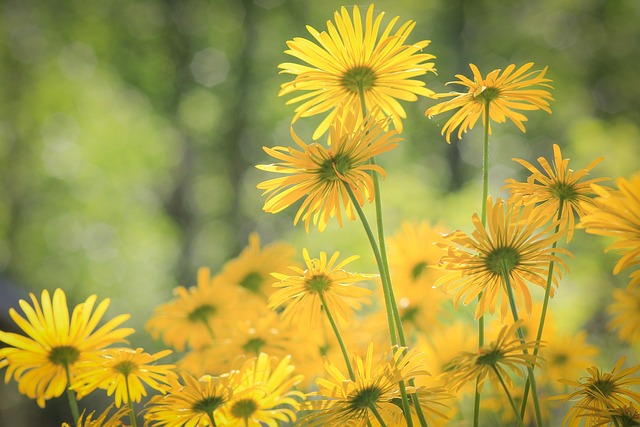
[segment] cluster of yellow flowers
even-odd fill
[[[146,325],[147,332],[177,352],[173,364],[157,364],[173,350],[151,353],[122,346],[133,329],[120,327],[130,316],[120,315],[98,326],[110,302],[92,296],[69,312],[64,292],[59,289],[20,303],[23,315],[12,309],[9,314],[25,335],[0,331],[0,368],[6,368],[6,381],[17,380],[19,391],[44,407],[46,401],[67,393],[75,426],[137,426],[139,414],[150,427],[244,426],[371,426],[520,425],[555,425],[550,403],[554,399],[569,406],[564,422],[571,426],[640,426],[640,394],[632,389],[640,383],[640,363],[626,367],[621,356],[610,373],[592,365],[598,351],[584,331],[569,336],[556,328],[549,302],[567,270],[568,249],[558,245],[571,242],[577,229],[616,238],[610,248],[621,255],[612,272],[632,269],[628,288],[615,290],[609,326],[623,342],[640,343],[640,269],[640,172],[629,179],[619,178],[611,188],[601,185],[607,178],[586,178],[601,158],[582,169],[572,170],[556,144],[552,162],[539,158],[539,168],[524,160],[514,159],[531,173],[526,181],[506,180],[507,200],[489,197],[487,155],[491,125],[511,121],[524,133],[525,111],[542,110],[550,113],[550,79],[532,63],[482,73],[471,63],[472,78],[456,76],[464,91],[435,94],[418,77],[434,72],[433,55],[424,52],[430,41],[406,42],[416,23],[410,20],[394,30],[398,17],[383,27],[384,13],[376,13],[373,4],[365,10],[341,8],[323,32],[307,27],[314,40],[294,38],[285,52],[304,63],[281,63],[281,72],[296,77],[282,85],[281,95],[298,94],[287,102],[298,104],[290,132],[297,147],[280,146],[263,149],[276,163],[256,166],[261,170],[282,175],[257,185],[267,197],[263,209],[274,214],[299,203],[294,222],[322,232],[331,220],[360,220],[378,267],[377,274],[352,273],[344,268],[358,257],[321,252],[316,258],[303,248],[301,264],[295,260],[295,249],[283,241],[263,246],[253,233],[245,250],[213,276],[208,268],[199,269],[197,286],[176,288],[172,300],[158,307]],[[448,142],[457,128],[458,139],[480,121],[484,129],[484,182],[481,212],[471,215],[472,232],[446,232],[445,226],[406,222],[391,238],[384,235],[379,177],[386,174],[375,158],[399,145],[406,113],[399,101],[415,101],[420,96],[444,100],[425,111],[428,116],[454,111],[442,129]],[[79,410],[77,401],[101,388],[114,402],[101,414]],[[325,114],[308,144],[292,128],[299,119]],[[456,315],[459,304],[475,305],[475,320]],[[376,220],[373,229],[363,210],[364,202],[375,203]],[[138,414],[135,409],[149,390],[155,391]],[[540,302],[531,295],[537,289],[543,294]]]

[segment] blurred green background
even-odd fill
[[[288,240],[298,248],[364,254],[356,268],[373,269],[360,223],[348,223],[341,230],[333,224],[323,233],[292,226],[294,208],[277,215],[264,214],[257,183],[271,177],[253,166],[270,161],[261,146],[290,145],[289,124],[295,108],[276,96],[280,85],[291,77],[278,74],[277,64],[291,60],[284,52],[287,39],[309,36],[306,25],[322,30],[342,3],[335,1],[267,0],[93,1],[4,0],[0,5],[0,284],[3,328],[10,328],[5,311],[28,292],[63,287],[74,305],[93,293],[113,299],[109,314],[132,313],[131,325],[141,332],[131,340],[145,342],[142,326],[156,305],[169,299],[173,286],[194,284],[197,266],[210,266],[214,272],[246,245],[248,233],[257,230],[265,243],[278,239]],[[470,61],[484,72],[534,60],[537,69],[549,65],[548,77],[554,80],[553,116],[540,111],[529,114],[526,135],[510,124],[495,127],[491,145],[491,193],[499,197],[505,177],[525,178],[524,169],[512,161],[513,156],[533,161],[540,155],[550,157],[552,143],[559,144],[575,169],[583,167],[600,155],[607,159],[594,170],[594,176],[628,176],[640,166],[640,86],[637,82],[640,63],[640,3],[636,0],[557,0],[496,2],[492,0],[391,0],[375,2],[377,10],[386,12],[385,25],[394,16],[418,22],[409,41],[433,40],[427,51],[435,55],[438,74],[424,77],[428,87],[439,92],[458,73],[469,75]],[[428,120],[423,113],[434,101],[423,99],[405,106],[408,115],[402,146],[378,160],[389,174],[382,188],[389,234],[403,219],[440,221],[452,228],[469,228],[471,215],[480,205],[481,133],[475,130],[449,146],[440,132],[447,115]],[[576,240],[567,291],[557,296],[575,302],[576,309],[564,314],[571,325],[597,323],[612,286],[625,284],[625,277],[610,276],[615,256],[601,253],[607,241],[580,233]],[[36,404],[20,398],[14,382],[0,388],[0,425],[29,425]],[[298,133],[309,140],[313,119],[297,124]],[[52,409],[48,409],[50,425],[58,425]]]

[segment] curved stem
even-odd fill
[[[539,347],[542,337],[545,323],[553,277],[555,263],[552,259],[549,263],[549,268],[541,314],[540,320],[536,337],[537,346],[533,349],[533,354],[537,356],[540,347]],[[521,413],[524,417],[524,414],[526,407],[529,390],[531,385],[528,377],[524,385],[523,398],[521,409]],[[556,220],[560,221],[563,212],[564,200],[560,199],[559,207]],[[558,233],[561,224],[557,224],[554,233]],[[552,249],[557,248],[557,240],[552,243]],[[552,257],[556,252],[551,252]]]
[[[543,427],[543,420],[540,405],[535,378],[532,366],[528,366],[527,369],[528,375],[527,379],[531,385],[532,394],[534,405],[536,420],[538,427]],[[510,306],[514,322],[518,322],[519,318],[518,316],[516,303],[508,272],[504,267],[502,275],[507,292]],[[525,340],[524,333],[521,326],[518,326],[517,332],[521,343],[524,344]],[[528,355],[529,353],[527,349],[523,347],[523,353]],[[526,408],[526,400],[524,400],[522,405]]]
[[[128,378],[128,374],[126,377],[125,375],[125,384],[126,388],[128,405],[130,410],[129,412],[131,423],[131,427],[137,427],[136,418],[135,412],[132,400],[130,394],[130,390]]]
[[[386,427],[386,422],[385,424],[384,420],[378,411],[375,406],[375,404],[371,404],[369,407],[369,408],[379,423],[381,427]]]
[[[64,366],[67,380],[67,385],[66,392],[72,416],[74,420],[74,424],[77,425],[79,420],[79,410],[77,401],[76,396],[74,391],[70,389],[71,383],[70,372],[69,367],[66,363]]]
[[[517,421],[519,426],[523,426],[524,423],[516,405],[500,373],[495,366],[492,366],[494,372],[498,378],[508,398],[510,404],[514,412]]]
[[[324,296],[322,292],[318,292],[319,297],[323,308],[325,312],[333,330],[340,347],[351,380],[355,382],[355,375],[351,365],[345,345],[335,321],[327,306]]]
[[[211,423],[211,427],[216,427],[216,424],[214,416],[214,412],[212,411],[210,412],[208,412],[208,416]]]

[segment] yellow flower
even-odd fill
[[[73,425],[76,427],[122,427],[123,425],[121,419],[128,414],[129,408],[127,407],[123,407],[117,410],[111,417],[107,418],[109,413],[113,408],[113,403],[101,414],[97,418],[93,419],[94,411],[88,414],[82,413],[79,418],[77,423]],[[73,426],[63,421],[62,427],[71,427]]]
[[[153,396],[146,406],[145,419],[150,427],[175,427],[222,426],[227,425],[227,420],[223,413],[220,409],[230,401],[233,395],[233,389],[230,384],[230,375],[215,376],[205,375],[197,378],[187,373],[181,373],[183,385],[176,381],[171,381],[171,387],[166,395],[159,395]]]
[[[433,95],[434,98],[454,97],[426,110],[425,114],[430,117],[451,110],[458,109],[443,127],[442,134],[446,134],[446,140],[450,143],[450,135],[458,127],[458,138],[471,129],[480,118],[484,121],[485,112],[488,107],[490,119],[488,132],[491,133],[491,119],[497,123],[503,123],[509,118],[522,132],[526,132],[523,122],[527,121],[526,116],[516,110],[530,111],[541,109],[551,114],[548,101],[553,99],[549,91],[541,88],[552,88],[548,83],[552,81],[544,77],[548,67],[542,70],[527,72],[534,64],[530,62],[517,69],[514,64],[509,65],[502,74],[500,69],[493,70],[484,79],[475,64],[469,64],[473,74],[473,80],[461,75],[455,75],[460,80],[448,83],[456,84],[467,87],[467,93],[453,92]]]
[[[278,213],[301,199],[305,199],[295,215],[294,224],[303,219],[307,233],[311,222],[318,227],[319,231],[324,231],[330,217],[336,217],[340,226],[342,222],[341,205],[343,205],[349,219],[355,219],[355,209],[350,200],[348,190],[352,191],[361,207],[366,199],[371,203],[374,199],[373,180],[369,172],[380,173],[384,178],[385,172],[381,167],[370,163],[372,158],[395,147],[400,140],[397,136],[397,131],[384,131],[385,121],[375,121],[370,115],[360,127],[359,119],[352,113],[332,124],[330,134],[331,147],[327,148],[317,143],[306,144],[291,129],[293,138],[301,149],[279,146],[272,148],[264,147],[266,153],[283,162],[267,165],[257,165],[258,169],[287,175],[280,178],[271,179],[258,184],[258,188],[264,190],[263,195],[269,194],[263,208],[266,212]]]
[[[633,344],[640,342],[640,288],[622,290],[618,289],[613,290],[613,296],[614,302],[608,306],[608,311],[612,317],[611,321],[607,325],[608,329],[617,331],[619,338],[623,341]]]
[[[621,408],[628,405],[630,399],[637,404],[640,403],[640,394],[628,387],[640,384],[640,377],[634,376],[640,369],[640,365],[635,365],[629,368],[621,369],[626,358],[621,357],[610,373],[602,372],[595,365],[587,369],[589,376],[582,377],[579,381],[565,380],[560,381],[574,388],[574,392],[551,397],[552,399],[564,402],[570,401],[574,403],[567,413],[563,425],[574,427],[580,425],[582,417],[591,417],[595,411],[600,411],[612,408]]]
[[[173,371],[174,365],[151,365],[155,361],[170,354],[172,350],[165,350],[152,355],[144,352],[142,348],[133,349],[125,348],[110,348],[78,365],[82,372],[77,375],[76,380],[71,388],[77,391],[80,399],[98,388],[105,389],[108,396],[114,395],[116,407],[120,407],[122,403],[140,402],[142,396],[146,396],[145,384],[154,389],[164,393],[169,380],[176,375]]]
[[[243,249],[239,256],[225,263],[221,271],[214,279],[214,284],[219,282],[224,285],[238,285],[266,298],[273,292],[272,282],[270,274],[273,271],[280,271],[292,264],[294,250],[292,246],[285,242],[276,242],[261,247],[259,234],[251,233],[249,237],[249,245]]]
[[[285,306],[281,316],[284,321],[294,323],[306,327],[319,324],[324,317],[323,310],[330,312],[337,323],[345,323],[352,315],[354,310],[360,309],[365,298],[372,293],[369,289],[352,285],[377,276],[376,275],[349,273],[342,268],[359,257],[351,256],[342,261],[337,263],[340,252],[336,252],[328,259],[326,252],[320,252],[320,258],[310,258],[308,251],[303,248],[303,255],[306,266],[306,270],[293,266],[289,269],[296,274],[291,276],[279,273],[271,273],[279,281],[272,286],[279,288],[269,299],[269,307],[273,309]]]
[[[426,40],[411,44],[404,44],[416,22],[408,21],[392,34],[393,28],[399,17],[395,17],[380,34],[380,28],[384,14],[380,12],[374,20],[374,4],[367,9],[364,28],[359,7],[353,6],[352,18],[345,7],[334,13],[335,26],[332,21],[327,22],[327,32],[320,32],[307,25],[308,30],[320,45],[304,38],[295,38],[287,43],[289,49],[286,53],[308,64],[284,63],[280,64],[281,73],[296,75],[295,79],[282,85],[280,96],[300,91],[304,93],[288,101],[287,104],[303,102],[296,108],[293,122],[300,118],[329,112],[313,134],[314,141],[325,133],[336,116],[340,116],[340,106],[347,110],[354,109],[359,115],[364,116],[361,106],[361,93],[364,98],[365,108],[370,112],[374,106],[380,107],[375,117],[391,116],[396,129],[402,132],[402,120],[407,115],[398,100],[417,101],[417,95],[430,96],[433,92],[425,88],[425,83],[414,78],[436,70],[429,61],[435,56],[420,52],[431,42]]]
[[[523,368],[533,367],[536,362],[536,357],[532,354],[524,354],[522,350],[529,350],[536,347],[538,343],[532,342],[522,343],[515,333],[520,323],[517,322],[509,326],[503,326],[496,340],[474,352],[462,352],[451,360],[447,369],[446,382],[454,391],[460,388],[467,383],[478,378],[478,387],[480,388],[488,377],[495,388],[501,388],[500,377],[509,388],[514,386],[507,369],[523,377]]]
[[[603,408],[589,408],[592,412],[585,415],[594,419],[590,421],[588,425],[591,427],[606,426],[622,426],[626,427],[631,426],[640,426],[640,413],[630,400],[627,404],[619,407],[602,409]]]
[[[262,307],[264,303],[262,299],[252,294],[247,290],[240,287],[212,281],[209,268],[199,268],[198,273],[198,279],[197,286],[188,288],[181,286],[174,289],[175,298],[171,301],[155,308],[153,316],[148,320],[145,326],[153,338],[160,338],[168,345],[182,351],[188,346],[195,349],[208,345],[218,330],[225,328],[228,323],[237,319],[238,313],[238,308],[242,305],[243,310],[250,311],[254,308]]]
[[[622,256],[614,268],[614,274],[618,274],[621,270],[640,265],[640,173],[636,173],[629,181],[621,177],[617,181],[617,190],[609,191],[605,188],[597,185],[592,186],[599,196],[595,200],[595,206],[584,205],[587,215],[582,218],[578,228],[585,228],[588,233],[615,237],[616,241],[608,247],[607,251],[614,250]],[[640,282],[640,270],[636,270],[631,275],[630,288],[637,286]]]
[[[87,359],[91,354],[117,342],[123,342],[125,337],[134,332],[132,328],[116,328],[130,317],[126,314],[118,316],[97,329],[98,324],[109,305],[110,299],[105,299],[93,310],[97,298],[94,294],[75,307],[70,318],[65,293],[60,289],[55,289],[52,300],[47,290],[42,291],[41,304],[34,294],[30,294],[33,306],[23,300],[18,301],[26,318],[17,313],[12,307],[9,312],[11,317],[27,336],[0,331],[0,341],[8,345],[0,350],[0,368],[7,367],[5,378],[7,383],[13,376],[18,383],[19,391],[37,402],[40,407],[45,407],[45,401],[61,395],[68,386],[68,376],[73,382],[77,373],[77,364]]]
[[[476,212],[472,218],[475,229],[470,236],[460,230],[445,236],[448,253],[441,261],[442,268],[451,272],[436,281],[436,286],[443,285],[446,290],[453,288],[461,288],[454,300],[456,307],[461,299],[466,306],[483,292],[475,311],[476,318],[480,318],[486,311],[493,313],[499,297],[501,296],[501,315],[504,320],[509,312],[506,282],[507,276],[513,291],[517,302],[525,306],[527,313],[531,312],[532,302],[527,283],[546,289],[549,262],[553,261],[566,269],[566,263],[556,255],[560,253],[570,254],[567,250],[560,248],[553,249],[551,245],[560,238],[561,233],[548,233],[553,225],[546,225],[547,219],[541,209],[536,209],[532,203],[522,204],[510,199],[506,203],[499,198],[494,205],[490,197],[487,201],[487,215],[488,229],[483,226]],[[552,285],[557,286],[560,273],[557,267],[553,272]]]
[[[505,188],[509,189],[510,193],[520,195],[526,198],[531,197],[536,198],[536,202],[545,207],[551,218],[556,216],[561,209],[560,227],[567,230],[567,242],[571,241],[575,227],[575,216],[581,217],[586,213],[584,206],[593,205],[592,198],[595,194],[590,185],[605,180],[609,178],[598,178],[582,181],[597,164],[605,158],[600,157],[589,164],[586,168],[575,171],[568,168],[569,159],[563,159],[560,146],[553,144],[554,157],[553,168],[544,157],[539,157],[538,161],[542,167],[541,171],[523,159],[512,159],[525,167],[532,173],[525,182],[519,182],[513,179],[507,179]]]
[[[278,427],[281,422],[288,423],[296,422],[296,414],[300,401],[304,399],[304,394],[293,389],[302,379],[302,375],[293,375],[295,367],[290,364],[290,357],[285,357],[279,361],[262,352],[258,357],[247,360],[236,374],[235,372],[230,380],[234,391],[233,397],[223,409],[227,420],[226,426],[233,427]]]
[[[539,355],[545,362],[541,370],[542,376],[551,387],[559,392],[563,390],[562,384],[557,381],[562,378],[573,377],[578,376],[582,371],[592,365],[594,357],[599,353],[599,348],[587,342],[587,336],[586,332],[581,330],[574,334],[549,335],[544,339],[545,345],[540,351]]]
[[[348,425],[353,426],[366,426],[368,422],[379,426],[374,411],[389,425],[398,425],[403,415],[401,408],[396,403],[401,397],[399,386],[400,381],[406,382],[419,376],[428,375],[424,368],[424,359],[422,354],[413,349],[405,353],[405,349],[396,347],[384,354],[379,361],[374,360],[373,345],[369,345],[364,358],[356,354],[351,360],[355,379],[346,376],[333,364],[327,361],[324,365],[329,378],[317,378],[318,391],[311,394],[310,407],[317,410],[299,420],[299,426],[312,427],[329,425],[334,426]],[[436,394],[444,392],[440,389],[434,390],[432,400],[427,400],[426,395],[422,394],[421,407],[425,412],[440,413],[437,408],[441,403]],[[416,390],[408,385],[407,390],[410,394]]]

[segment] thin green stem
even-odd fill
[[[129,414],[131,422],[131,427],[137,427],[135,410],[134,409],[133,402],[131,398],[128,374],[125,377],[125,384],[126,388],[127,398],[129,409]]]
[[[536,382],[532,366],[527,366],[528,375],[527,380],[530,382],[532,391],[536,420],[538,427],[543,427],[543,420],[540,405]],[[516,303],[512,287],[510,281],[509,273],[506,267],[503,270],[502,276],[504,280],[507,291],[509,302],[514,322],[518,322],[519,320]],[[525,337],[521,326],[518,326],[517,331],[520,341],[523,345],[525,342]],[[529,354],[527,349],[523,347],[523,353],[527,355]],[[526,403],[522,403],[524,404],[526,410]]]
[[[351,365],[347,351],[345,345],[338,328],[336,323],[330,311],[327,306],[324,296],[322,292],[318,292],[319,297],[322,305],[333,330],[341,350],[351,380],[355,382],[355,375]]]
[[[214,412],[212,411],[210,412],[208,412],[208,416],[211,423],[211,427],[216,427],[215,417],[214,416]]]
[[[381,427],[386,427],[386,424],[384,420],[380,414],[375,406],[375,404],[371,404],[369,407],[369,408],[379,423]]]
[[[544,297],[540,320],[536,337],[536,342],[538,345],[533,349],[533,354],[537,356],[539,349],[539,344],[542,338],[550,296],[555,262],[551,259],[549,266]],[[528,379],[527,380],[524,387],[523,398],[521,409],[521,414],[524,415],[529,391],[531,385]],[[560,198],[559,207],[557,214],[556,219],[559,222],[562,216],[564,204],[564,200]],[[560,224],[557,224],[554,233],[556,234],[559,232]],[[552,243],[552,249],[557,248],[557,240]],[[552,251],[552,256],[556,253]]]
[[[496,367],[492,365],[493,370],[500,382],[505,392],[511,406],[513,410],[517,421],[519,426],[523,426],[524,424],[523,420],[514,401],[502,376]]]
[[[74,420],[74,424],[77,425],[79,420],[79,410],[77,401],[76,396],[74,391],[70,389],[71,383],[70,372],[69,367],[66,363],[64,366],[67,380],[67,385],[66,392],[72,416]]]

